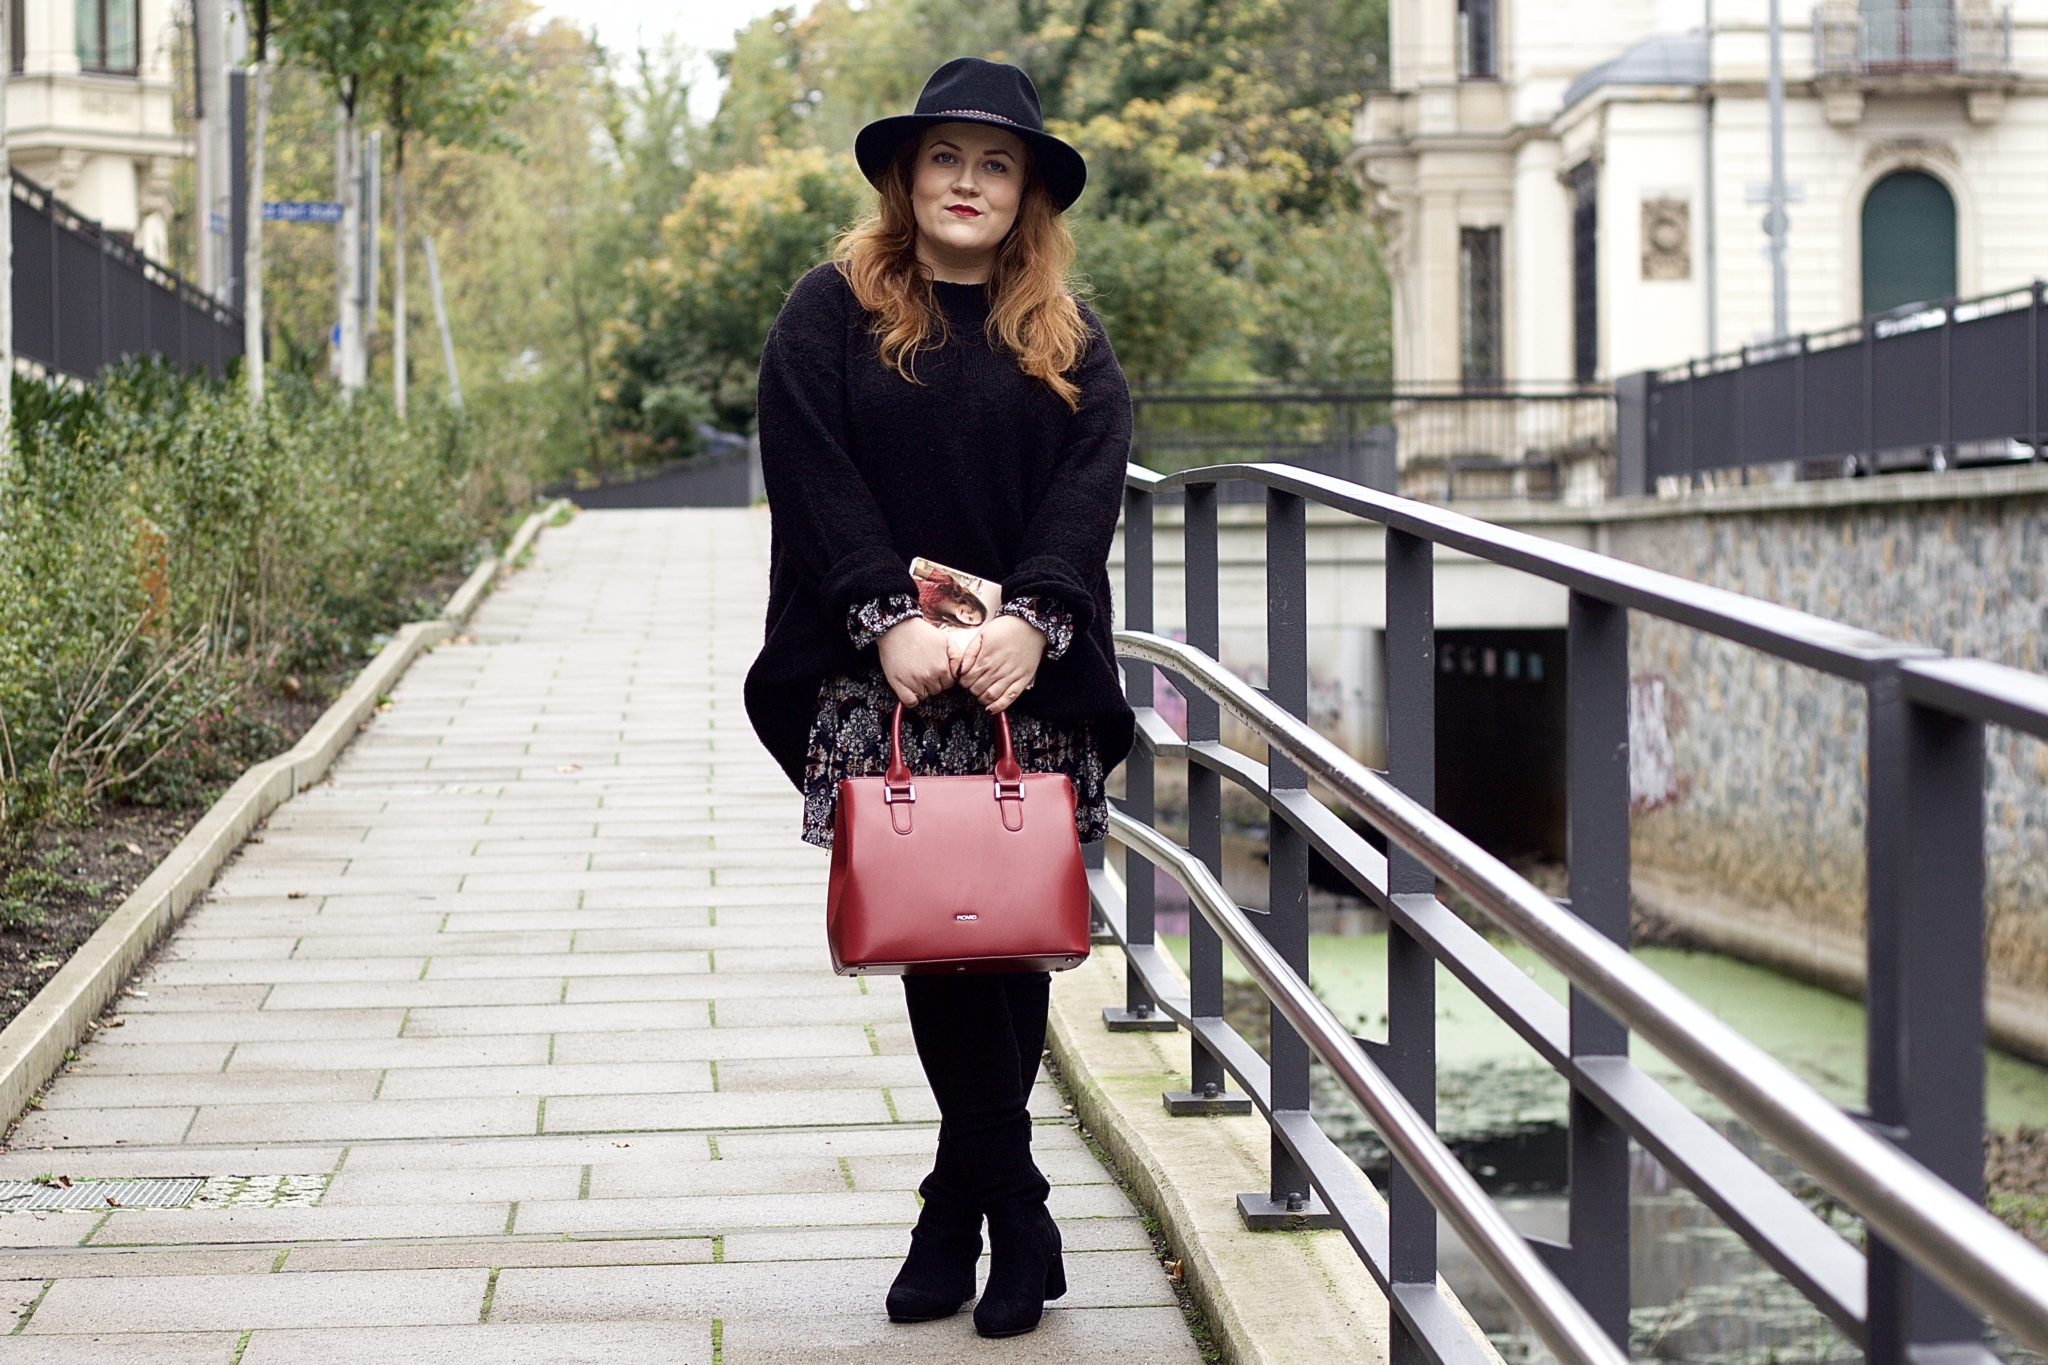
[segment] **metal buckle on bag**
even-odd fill
[[[1024,801],[1025,797],[1025,790],[1022,782],[1006,783],[997,778],[995,782],[995,799],[999,801],[1010,800]]]
[[[914,803],[916,799],[914,782],[901,788],[885,785],[885,803],[894,805],[900,802],[909,803]]]

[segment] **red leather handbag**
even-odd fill
[[[1066,774],[1024,774],[1015,756],[1007,715],[998,715],[998,750],[993,775],[912,777],[901,754],[902,707],[894,711],[887,776],[843,780],[839,785],[827,909],[827,932],[835,971],[842,975],[1041,971],[1070,969],[1088,957],[1091,903],[1074,821],[1076,795]]]

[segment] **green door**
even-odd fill
[[[1957,244],[1955,206],[1948,189],[1937,179],[1920,171],[1901,171],[1885,177],[1872,188],[1863,205],[1861,226],[1863,311],[1866,315],[1887,311],[1907,304],[1941,300],[1955,296]]]

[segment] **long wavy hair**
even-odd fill
[[[1026,154],[1026,179],[1015,222],[1001,245],[987,286],[991,307],[985,330],[991,342],[1015,356],[1021,372],[1042,381],[1072,409],[1078,409],[1079,387],[1067,376],[1081,361],[1088,337],[1077,302],[1067,286],[1076,253],[1073,238]],[[912,186],[922,136],[906,140],[883,178],[876,206],[841,237],[832,257],[870,317],[881,361],[914,383],[916,354],[945,345],[948,330],[943,312],[934,304],[931,275],[917,258]]]

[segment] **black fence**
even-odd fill
[[[12,176],[13,342],[16,354],[59,374],[91,381],[108,365],[138,355],[159,355],[182,369],[202,369],[222,378],[231,359],[243,353],[243,315],[209,297],[177,273],[149,260],[126,240],[76,212],[46,190],[16,173]]]
[[[1160,473],[1229,461],[1283,463],[1385,491],[1448,499],[1516,497],[1555,498],[1562,489],[1561,462],[1612,448],[1612,396],[1604,386],[1405,383],[1345,386],[1196,385],[1135,390],[1133,460]],[[1259,501],[1262,495],[1250,485],[1225,484],[1218,492],[1224,502]]]
[[[545,495],[564,497],[586,510],[694,507],[746,507],[762,497],[759,461],[748,439],[706,430],[708,448],[703,453],[649,472],[638,473],[626,478],[603,479],[582,488],[572,482],[553,485],[543,490]]]
[[[1619,490],[1623,495],[1651,493],[1662,480],[1770,464],[1797,466],[1801,477],[1827,477],[2010,462],[2042,456],[2044,418],[2044,285],[2040,280],[2027,287],[1973,299],[1910,306],[1823,333],[1800,336],[1617,381]]]

